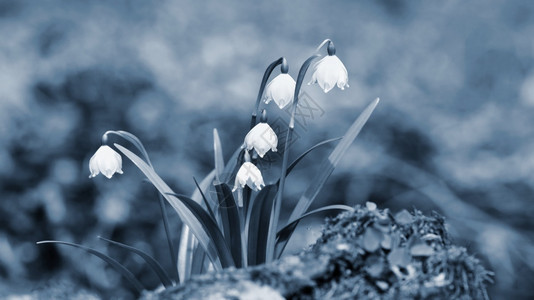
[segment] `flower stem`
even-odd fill
[[[284,147],[281,175],[279,182],[279,189],[274,202],[270,219],[267,243],[266,261],[271,262],[274,258],[277,228],[280,212],[282,199],[286,176],[286,171],[288,163],[289,150],[289,146],[291,143],[292,134],[294,129],[295,115],[298,104],[298,95],[306,73],[310,65],[319,55],[312,55],[304,62],[299,71],[294,94],[294,100],[291,112],[291,117]]]
[[[285,60],[282,56],[280,58],[273,62],[269,65],[264,73],[264,74],[260,87],[256,101],[255,108],[252,114],[250,130],[251,129],[256,125],[256,120],[259,107],[262,96],[266,85],[269,78],[275,67],[281,64]]]
[[[318,52],[325,44],[330,43],[328,44],[333,44],[333,43],[330,39],[326,39],[316,48],[316,52]]]

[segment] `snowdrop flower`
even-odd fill
[[[277,152],[278,139],[276,134],[268,124],[263,122],[259,122],[256,126],[252,128],[246,136],[244,142],[246,149],[250,151],[253,147],[260,157],[263,158],[266,153],[270,150]]]
[[[106,145],[102,145],[90,159],[89,166],[91,174],[88,178],[92,178],[96,176],[101,172],[105,176],[110,179],[111,179],[114,173],[123,174],[122,167],[122,159],[120,155],[110,147]]]
[[[244,162],[238,171],[236,175],[234,187],[232,191],[236,191],[238,188],[241,189],[247,184],[252,190],[257,191],[262,189],[265,185],[262,175],[259,169],[255,165],[250,162]]]
[[[295,80],[287,73],[283,73],[276,76],[266,87],[264,100],[267,105],[272,99],[277,105],[281,110],[289,104],[293,102],[293,98],[296,84]]]
[[[326,93],[330,91],[336,85],[343,91],[345,87],[349,87],[348,80],[348,73],[344,65],[341,61],[335,54],[335,49],[332,42],[328,42],[328,56],[323,58],[314,65],[314,73],[312,74],[312,78],[309,84],[318,83],[321,88]]]

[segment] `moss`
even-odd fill
[[[405,210],[393,215],[387,209],[379,211],[373,203],[369,203],[365,206],[356,206],[354,211],[346,212],[327,220],[321,236],[313,246],[298,255],[287,257],[274,263],[240,270],[230,269],[197,277],[179,286],[160,293],[145,293],[145,299],[206,299],[215,295],[221,299],[246,299],[245,295],[256,295],[262,299],[275,299],[279,296],[288,299],[487,299],[486,284],[491,281],[490,275],[476,258],[468,254],[465,248],[453,245],[445,227],[445,220],[435,213],[428,217],[416,210],[410,213]]]

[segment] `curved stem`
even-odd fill
[[[153,167],[147,152],[144,146],[140,140],[133,134],[126,131],[120,131],[122,130],[117,131],[109,130],[102,135],[102,144],[108,144],[108,135],[110,134],[114,134],[128,141],[132,144],[140,151],[147,163],[152,169]]]
[[[296,83],[294,95],[294,100],[291,113],[291,117],[284,147],[281,174],[279,184],[279,189],[274,202],[273,203],[272,213],[270,219],[267,243],[267,253],[266,258],[267,262],[271,262],[274,258],[274,252],[277,228],[281,206],[283,192],[285,184],[287,164],[288,166],[289,146],[291,143],[292,134],[294,129],[294,123],[295,115],[298,104],[298,96],[306,73],[310,65],[319,55],[312,55],[304,62],[299,71]]]
[[[332,41],[330,39],[326,39],[316,48],[316,52],[318,52],[325,44],[329,42],[332,43]]]
[[[251,126],[250,129],[252,129],[256,124],[257,113],[259,108],[260,102],[266,85],[269,78],[275,67],[279,65],[283,62],[284,58],[280,56],[280,58],[270,64],[267,68],[264,74],[260,87],[256,101],[255,108],[252,114],[251,122]]]

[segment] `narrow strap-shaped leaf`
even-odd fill
[[[214,154],[214,158],[216,174],[216,177],[219,183],[224,171],[224,161],[223,156],[222,147],[220,139],[218,132],[216,128],[213,129]]]
[[[224,237],[215,222],[203,208],[198,203],[184,195],[177,194],[173,193],[172,195],[184,203],[199,221],[202,225],[206,233],[207,232],[210,239],[216,250],[218,256],[221,262],[223,268],[231,267],[235,265],[230,252],[225,241]]]
[[[221,221],[225,238],[230,249],[236,265],[239,269],[242,265],[242,253],[241,230],[239,212],[231,190],[226,183],[216,184],[215,187],[219,203],[219,210],[221,217]]]
[[[329,139],[318,143],[310,148],[304,152],[296,159],[292,162],[286,170],[286,176],[290,173],[297,164],[309,153],[315,149],[321,146],[329,144],[329,143],[337,141],[343,138],[344,137],[338,137],[336,138]]]
[[[117,271],[126,278],[139,294],[143,293],[144,288],[142,285],[130,271],[116,260],[103,253],[92,248],[77,244],[68,242],[60,241],[46,240],[48,241],[40,241],[36,244],[61,244],[70,246],[81,249],[89,253],[98,257],[104,261],[109,264]]]
[[[191,265],[191,274],[194,275],[202,274],[202,272],[204,265],[204,261],[206,256],[204,250],[200,247],[196,247],[193,251],[193,253]]]
[[[174,286],[169,276],[166,272],[161,266],[154,258],[142,251],[134,247],[118,242],[98,236],[98,238],[102,240],[122,248],[135,254],[141,257],[147,264],[156,274],[159,278],[163,285],[167,288]]]
[[[195,178],[194,176],[193,179],[198,190],[207,208],[207,210],[211,217],[216,221],[216,217],[211,207],[211,204],[210,204],[202,190],[202,189]]]
[[[248,265],[251,266],[265,263],[266,259],[267,236],[269,227],[270,215],[272,212],[272,204],[279,186],[276,184],[265,186],[257,195],[252,203],[250,214],[248,218]]]
[[[172,206],[178,214],[183,223],[189,227],[204,249],[217,270],[221,270],[222,268],[221,262],[217,254],[215,246],[211,241],[207,233],[200,222],[186,205],[176,197],[172,195],[173,193],[172,189],[161,179],[157,173],[140,158],[132,152],[119,144],[114,144],[117,148],[137,166]]]
[[[241,147],[240,147],[235,150],[235,151],[230,159],[228,160],[223,172],[223,176],[220,178],[221,182],[229,184],[229,182],[233,175],[237,173],[237,169],[241,166],[242,162],[243,152],[244,154],[245,149]]]
[[[193,257],[193,252],[199,245],[198,241],[187,225],[183,224],[181,231],[178,255],[177,269],[181,279],[180,283],[187,281],[191,276],[191,269]]]
[[[288,225],[304,214],[319,193],[330,175],[339,162],[342,156],[353,142],[367,121],[379,102],[378,97],[375,100],[371,102],[359,116],[347,131],[341,140],[328,157],[324,159],[318,171],[297,203],[289,218]],[[282,241],[281,239],[278,244],[279,249],[284,249],[288,240]],[[290,236],[295,228],[295,226],[288,228]]]
[[[167,214],[167,210],[166,208],[164,199],[162,195],[158,192],[158,196],[159,204],[161,212],[168,246],[172,261],[175,266],[177,265],[177,253],[175,249],[173,241],[171,236],[170,227]],[[180,277],[178,269],[176,267],[176,278],[180,283]]]
[[[189,227],[185,225],[181,229],[180,240],[178,254],[178,263],[177,267],[180,278],[183,282],[190,278],[192,265],[194,258],[194,249],[198,248],[198,240],[194,236],[191,231]],[[215,177],[216,170],[212,170],[200,183],[201,190],[206,190],[211,186]],[[203,200],[199,190],[195,189],[190,198],[199,203]],[[211,198],[208,194],[207,196],[208,202]]]
[[[318,171],[297,203],[290,216],[288,224],[292,222],[304,214],[316,197],[330,175],[331,174],[343,155],[356,138],[374,110],[380,100],[377,98],[368,105],[351,126],[329,156],[323,161]]]
[[[330,210],[341,210],[352,211],[353,209],[352,207],[345,205],[329,205],[316,209],[305,214],[288,224],[278,231],[277,236],[277,240],[276,253],[278,258],[280,257],[287,243],[299,222],[303,219],[311,215]]]

